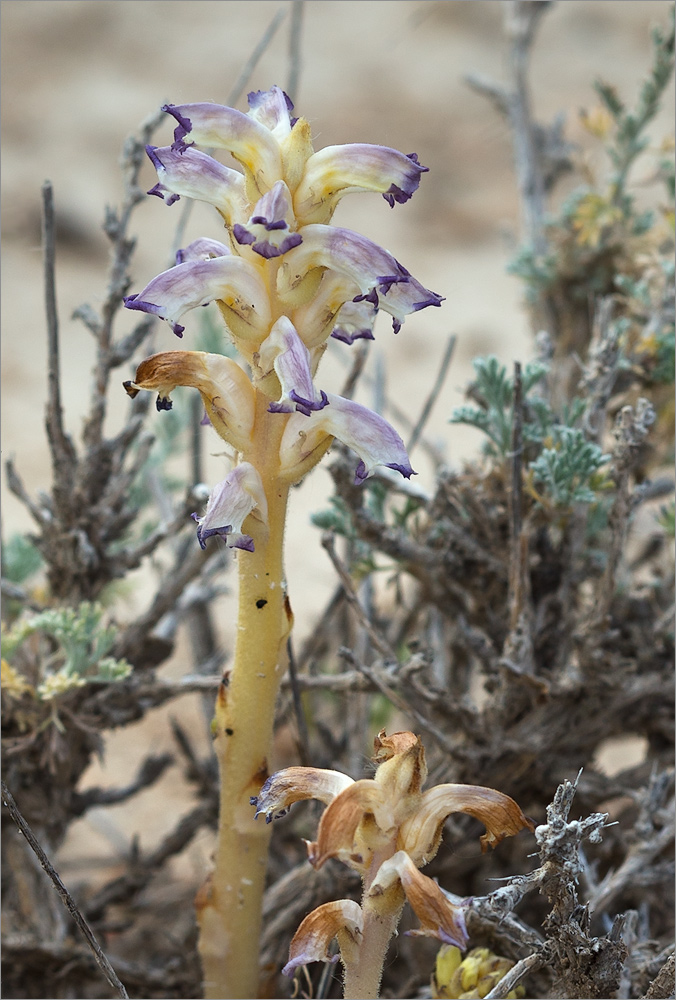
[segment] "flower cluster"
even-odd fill
[[[374,760],[378,765],[374,778],[355,781],[340,772],[293,766],[271,776],[252,803],[268,822],[285,814],[294,802],[304,799],[318,799],[327,805],[319,824],[316,842],[307,842],[308,858],[316,870],[333,856],[361,874],[364,885],[362,906],[347,898],[322,905],[304,919],[290,945],[290,958],[284,970],[286,974],[311,961],[336,961],[339,956],[330,957],[329,946],[336,937],[346,969],[358,962],[365,925],[371,915],[381,920],[387,914],[398,915],[406,897],[420,922],[420,929],[409,933],[433,937],[464,950],[468,939],[462,907],[453,904],[436,883],[418,870],[432,860],[439,849],[444,822],[451,813],[464,812],[480,820],[487,829],[480,842],[483,851],[525,828],[534,831],[534,825],[509,796],[487,787],[445,783],[422,791],[427,774],[424,749],[418,737],[407,731],[386,736],[384,729],[375,739]]]
[[[446,945],[441,947],[437,955],[431,982],[431,992],[433,1000],[471,1000],[485,998],[513,967],[514,963],[508,959],[497,955],[486,948],[474,948],[463,958],[458,948],[452,945]],[[526,993],[520,985],[506,994],[507,1000],[521,1000]]]
[[[292,117],[292,103],[277,86],[268,91],[249,94],[249,113],[210,103],[165,106],[164,110],[175,119],[174,143],[165,147],[146,147],[159,179],[150,192],[171,205],[183,196],[210,203],[218,210],[227,230],[223,242],[202,237],[178,252],[175,266],[155,277],[141,292],[125,298],[126,307],[166,319],[176,336],[183,337],[182,316],[196,307],[215,301],[242,361],[198,351],[165,351],[146,359],[125,387],[132,398],[140,389],[157,391],[157,409],[171,409],[171,391],[179,384],[199,389],[210,421],[221,437],[235,449],[240,464],[213,492],[205,515],[198,518],[200,542],[217,532],[232,546],[251,549],[252,539],[241,530],[244,519],[252,513],[265,522],[265,493],[256,443],[261,434],[261,393],[265,412],[276,415],[280,432],[273,452],[264,457],[277,481],[289,485],[299,481],[321,458],[335,437],[357,453],[356,482],[361,482],[383,465],[408,478],[413,472],[401,438],[385,420],[362,405],[315,386],[318,365],[330,336],[349,344],[360,338],[373,339],[373,323],[379,310],[389,313],[396,334],[407,314],[441,303],[442,297],[422,286],[390,253],[356,232],[329,225],[341,195],[354,191],[378,191],[391,206],[409,200],[426,170],[415,156],[377,145],[355,144],[313,149],[307,120]],[[226,167],[198,147],[228,150],[241,169]]]

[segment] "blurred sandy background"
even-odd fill
[[[295,108],[312,122],[316,148],[340,142],[374,142],[416,152],[429,171],[412,201],[391,211],[380,196],[350,196],[343,201],[334,220],[383,244],[426,286],[447,297],[442,307],[411,315],[396,339],[386,316],[379,318],[368,370],[384,364],[387,393],[416,420],[435,375],[450,332],[458,335],[457,347],[447,382],[426,429],[454,466],[476,449],[478,436],[447,425],[452,407],[460,403],[474,355],[493,352],[506,362],[531,356],[532,343],[519,282],[504,269],[518,241],[518,213],[508,129],[492,107],[462,82],[472,70],[503,81],[506,63],[500,0],[307,0],[303,10],[302,67]],[[54,185],[59,225],[57,274],[66,424],[75,436],[86,405],[93,351],[89,333],[69,316],[82,301],[98,306],[106,284],[107,247],[101,229],[104,205],[120,202],[119,155],[124,139],[160,104],[210,100],[224,103],[250,53],[277,12],[290,4],[269,0],[3,0],[2,21],[3,451],[13,458],[30,491],[49,488],[48,457],[43,430],[46,358],[40,247],[40,186],[47,177]],[[666,22],[670,4],[662,0],[562,0],[542,19],[531,74],[536,118],[549,122],[560,110],[567,113],[567,136],[592,163],[602,161],[597,147],[579,125],[578,110],[595,105],[592,82],[598,75],[617,86],[620,96],[632,102],[650,63],[650,27]],[[301,638],[334,584],[317,529],[308,528],[308,512],[323,507],[329,484],[326,472],[316,472],[299,491],[290,519],[289,583]],[[138,210],[131,231],[138,233],[133,292],[164,268],[178,210],[150,197]],[[246,90],[287,84],[289,13],[260,62]],[[135,770],[144,749],[142,735],[133,729],[111,740],[105,772],[92,773],[91,780],[110,782],[117,768]],[[107,811],[105,836],[127,840],[141,821],[122,806]],[[338,344],[321,369],[320,385],[336,392],[344,377],[347,348]],[[31,528],[29,517],[3,487],[3,533]],[[217,219],[198,205],[184,243],[198,235],[220,236]],[[145,845],[170,823],[163,810],[149,809],[143,823]],[[121,388],[110,400],[110,430],[122,422],[128,402]],[[171,746],[161,712],[157,715],[155,753]],[[652,130],[657,142],[672,127],[673,103]],[[433,483],[423,455],[413,456],[423,489]],[[156,349],[173,349],[175,343],[167,326]],[[122,316],[117,335],[130,331],[138,317]],[[210,480],[223,477],[219,458],[210,458]],[[170,802],[176,785],[174,770],[162,784]],[[86,821],[90,848],[95,853],[94,814]],[[155,142],[170,142],[170,121]],[[188,315],[185,346],[197,321]],[[200,719],[195,702],[181,709]],[[148,163],[147,188],[157,179]]]

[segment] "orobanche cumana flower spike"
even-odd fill
[[[284,523],[289,489],[315,466],[337,438],[355,453],[355,483],[361,483],[383,466],[408,478],[414,473],[400,435],[379,414],[322,386],[316,372],[330,336],[350,346],[356,339],[372,339],[377,313],[388,312],[396,334],[408,314],[442,303],[442,297],[423,286],[394,256],[361,234],[329,224],[341,196],[351,192],[379,192],[391,207],[409,200],[426,170],[416,156],[378,145],[356,144],[313,149],[308,121],[292,116],[293,105],[280,88],[248,94],[249,113],[211,103],[164,106],[175,122],[173,143],[146,149],[159,179],[149,192],[170,206],[184,196],[212,204],[223,221],[221,231],[194,241],[177,253],[175,265],[124,300],[127,307],[163,318],[180,339],[186,331],[184,315],[214,301],[240,359],[200,351],[168,350],[145,359],[124,387],[132,398],[142,389],[157,392],[157,410],[171,409],[174,386],[191,386],[200,392],[211,427],[233,450],[231,466],[212,491],[205,511],[195,511],[200,546],[214,535],[238,551],[239,601],[236,647],[232,665],[217,698],[213,729],[221,776],[221,811],[214,873],[197,900],[206,997],[257,997],[258,993],[258,941],[269,829],[254,823],[249,801],[266,781],[277,691],[286,666],[286,643],[292,621],[283,568]],[[415,884],[417,868],[400,852],[381,873],[378,892],[385,898]],[[230,153],[234,163],[225,165],[199,147]]]
[[[272,775],[252,802],[258,815],[265,815],[267,823],[284,815],[295,801],[316,798],[327,806],[320,820],[316,842],[306,842],[309,861],[317,870],[330,858],[336,858],[360,873],[363,883],[362,905],[348,899],[329,902],[312,911],[302,922],[291,943],[289,961],[283,971],[289,976],[300,966],[316,961],[343,961],[346,998],[377,998],[387,946],[396,929],[405,901],[410,904],[421,926],[408,934],[434,937],[463,951],[469,941],[462,907],[452,903],[435,882],[418,871],[435,857],[440,845],[444,822],[451,813],[464,812],[480,820],[487,829],[481,840],[482,851],[527,827],[533,833],[534,825],[509,796],[487,787],[446,783],[422,791],[427,775],[424,747],[412,732],[397,732],[388,737],[383,729],[374,740],[375,778],[356,781],[339,772],[308,767],[289,767]],[[332,956],[329,949],[335,937],[340,953]]]

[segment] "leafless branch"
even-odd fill
[[[457,338],[455,334],[451,334],[448,339],[436,378],[423,406],[419,417],[409,437],[406,448],[409,454],[413,451],[421,436],[427,421],[445,381],[455,349]]]
[[[300,75],[302,63],[301,56],[301,37],[304,7],[304,0],[291,0],[291,20],[289,36],[289,73],[287,87],[287,91],[292,101],[297,102],[298,98]]]
[[[3,800],[8,809],[12,819],[38,859],[43,869],[52,882],[62,901],[78,926],[94,956],[97,964],[112,987],[123,1000],[128,1000],[128,993],[103,952],[88,923],[44,851],[18,808],[14,799],[4,781],[2,781],[2,794]]]

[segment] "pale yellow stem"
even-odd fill
[[[382,914],[376,913],[371,907],[365,907],[363,932],[359,950],[360,958],[356,964],[345,967],[344,978],[344,1000],[377,1000],[379,993],[385,959],[389,942],[397,927],[401,913],[401,907],[394,913]]]
[[[344,1000],[376,1000],[379,996],[384,964],[390,939],[396,931],[402,912],[405,900],[404,892],[399,885],[386,890],[382,897],[370,898],[368,892],[382,862],[394,854],[394,842],[375,853],[368,871],[364,876],[362,902],[363,924],[358,961],[344,966]]]
[[[292,619],[286,598],[283,565],[283,540],[288,487],[277,479],[279,441],[285,422],[283,415],[267,413],[268,398],[258,392],[253,450],[242,457],[256,466],[264,485],[268,506],[268,525],[264,526],[250,516],[244,529],[254,538],[255,552],[238,552],[239,580],[239,607],[234,661],[227,680],[219,690],[213,727],[221,780],[219,828],[213,875],[198,897],[197,905],[206,1000],[255,1000],[259,995],[259,937],[270,828],[262,819],[256,821],[249,797],[257,795],[269,772],[268,758],[270,753],[277,693],[286,665],[286,641]]]

